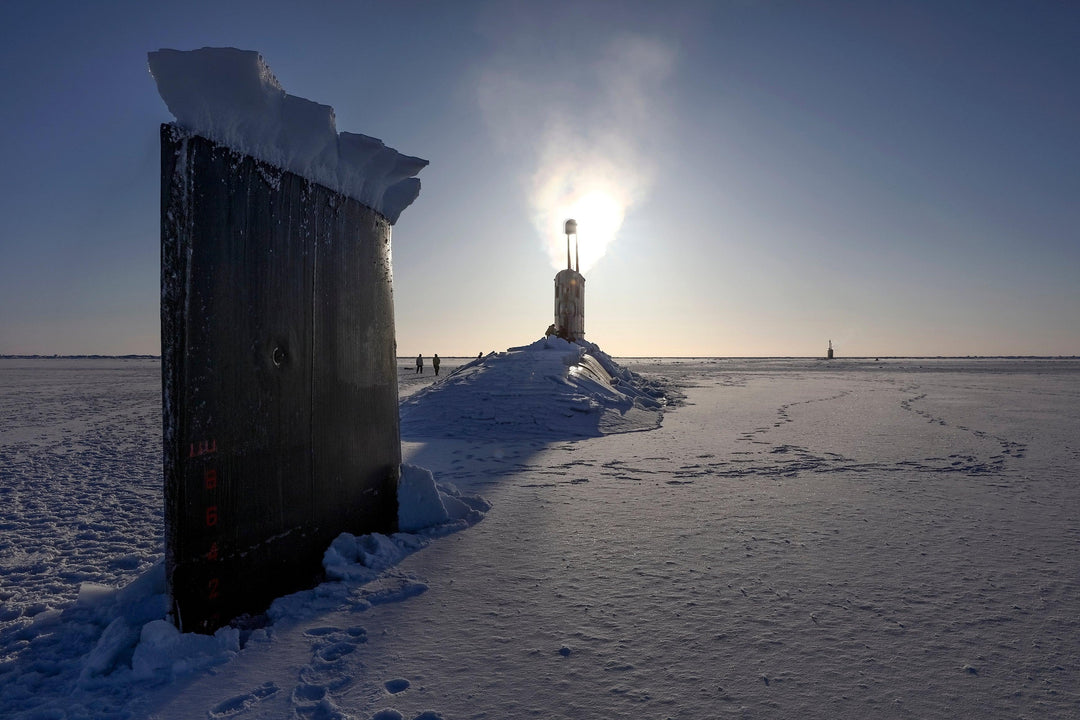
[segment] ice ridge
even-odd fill
[[[429,161],[402,154],[375,138],[356,133],[338,132],[333,107],[286,93],[260,54],[256,51],[208,47],[190,51],[163,49],[148,53],[149,68],[161,96],[181,127],[238,151],[277,166],[356,199],[395,223],[401,212],[415,200],[420,190],[420,182],[415,176]]]

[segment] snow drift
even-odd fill
[[[148,54],[149,66],[161,96],[181,127],[238,151],[277,166],[353,198],[379,212],[392,224],[419,194],[420,182],[415,176],[429,161],[399,153],[376,138],[354,133],[337,132],[333,107],[286,93],[259,53],[235,48],[206,48],[190,51],[163,49]]]
[[[63,609],[39,612],[29,624],[13,624],[0,632],[0,707],[20,717],[110,717],[139,690],[229,662],[250,642],[265,642],[273,637],[277,623],[297,621],[342,606],[358,612],[375,605],[404,599],[426,591],[424,582],[384,577],[398,562],[436,539],[477,523],[491,506],[483,498],[463,494],[451,485],[441,485],[427,469],[403,464],[399,492],[399,523],[404,531],[388,536],[376,533],[360,536],[342,532],[325,552],[323,564],[327,580],[315,588],[276,599],[262,618],[239,618],[210,635],[180,632],[169,620],[164,565],[161,561],[120,590],[96,583],[82,583],[76,602]]]
[[[438,437],[563,439],[650,430],[660,426],[663,408],[673,399],[672,390],[660,380],[649,380],[620,366],[594,344],[583,342],[572,343],[551,335],[531,344],[487,356],[457,368],[452,374],[401,402],[401,433],[411,438]]]

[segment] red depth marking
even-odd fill
[[[216,439],[212,439],[190,444],[189,454],[189,458],[198,457],[216,452]]]
[[[204,512],[203,520],[205,528],[215,528],[219,523],[218,505],[209,503],[215,500],[216,492],[219,488],[218,468],[203,466],[202,473]],[[216,438],[189,443],[189,458],[204,458],[203,463],[212,464],[214,459],[205,457],[217,452]],[[216,606],[221,594],[221,581],[217,574],[222,570],[218,567],[207,567],[207,575],[214,575],[207,580],[205,599],[208,604]],[[204,561],[216,565],[221,562],[221,554],[218,540],[209,537],[209,546],[203,556]],[[209,618],[202,622],[204,629],[216,627],[220,619],[220,613],[214,612]]]

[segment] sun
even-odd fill
[[[577,256],[580,261],[580,272],[587,272],[604,256],[624,221],[626,203],[620,200],[616,193],[601,187],[591,187],[580,191],[566,193],[556,202],[550,204],[546,212],[541,213],[537,223],[544,223],[539,229],[548,239],[549,253],[556,268],[562,267],[566,257],[566,236],[561,234],[565,220],[576,219],[578,228],[577,241]]]
[[[624,206],[608,193],[597,189],[583,196],[568,208],[567,217],[576,219],[578,226],[578,237],[581,268],[583,272],[592,268],[605,253],[623,222],[624,216]]]

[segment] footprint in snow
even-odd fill
[[[327,694],[327,689],[323,686],[300,683],[294,690],[292,696],[293,703],[297,705],[304,704],[316,703],[322,700]]]
[[[251,692],[230,698],[219,703],[208,711],[208,716],[212,719],[225,718],[251,708],[263,700],[276,694],[280,690],[274,682],[266,682]]]
[[[357,646],[367,641],[366,629],[359,626],[343,629],[331,626],[323,626],[306,629],[303,634],[314,641],[311,662],[303,667],[298,674],[300,682],[293,691],[291,699],[297,717],[319,720],[331,720],[342,716],[333,702],[332,693],[338,691],[352,683],[353,679],[347,658],[356,650]]]
[[[401,678],[391,680],[387,681],[384,685],[387,691],[391,694],[397,694],[404,691],[410,687],[410,683],[408,680]]]
[[[333,663],[345,656],[352,653],[356,648],[356,643],[347,641],[339,641],[318,649],[316,654],[320,659],[329,663]]]
[[[372,715],[371,720],[405,720],[404,716],[396,710],[391,708],[382,710]],[[421,713],[412,720],[444,720],[443,716],[439,713],[429,710]]]
[[[341,629],[339,628],[331,626],[312,628],[304,631],[304,635],[310,637],[322,637],[339,631]]]

